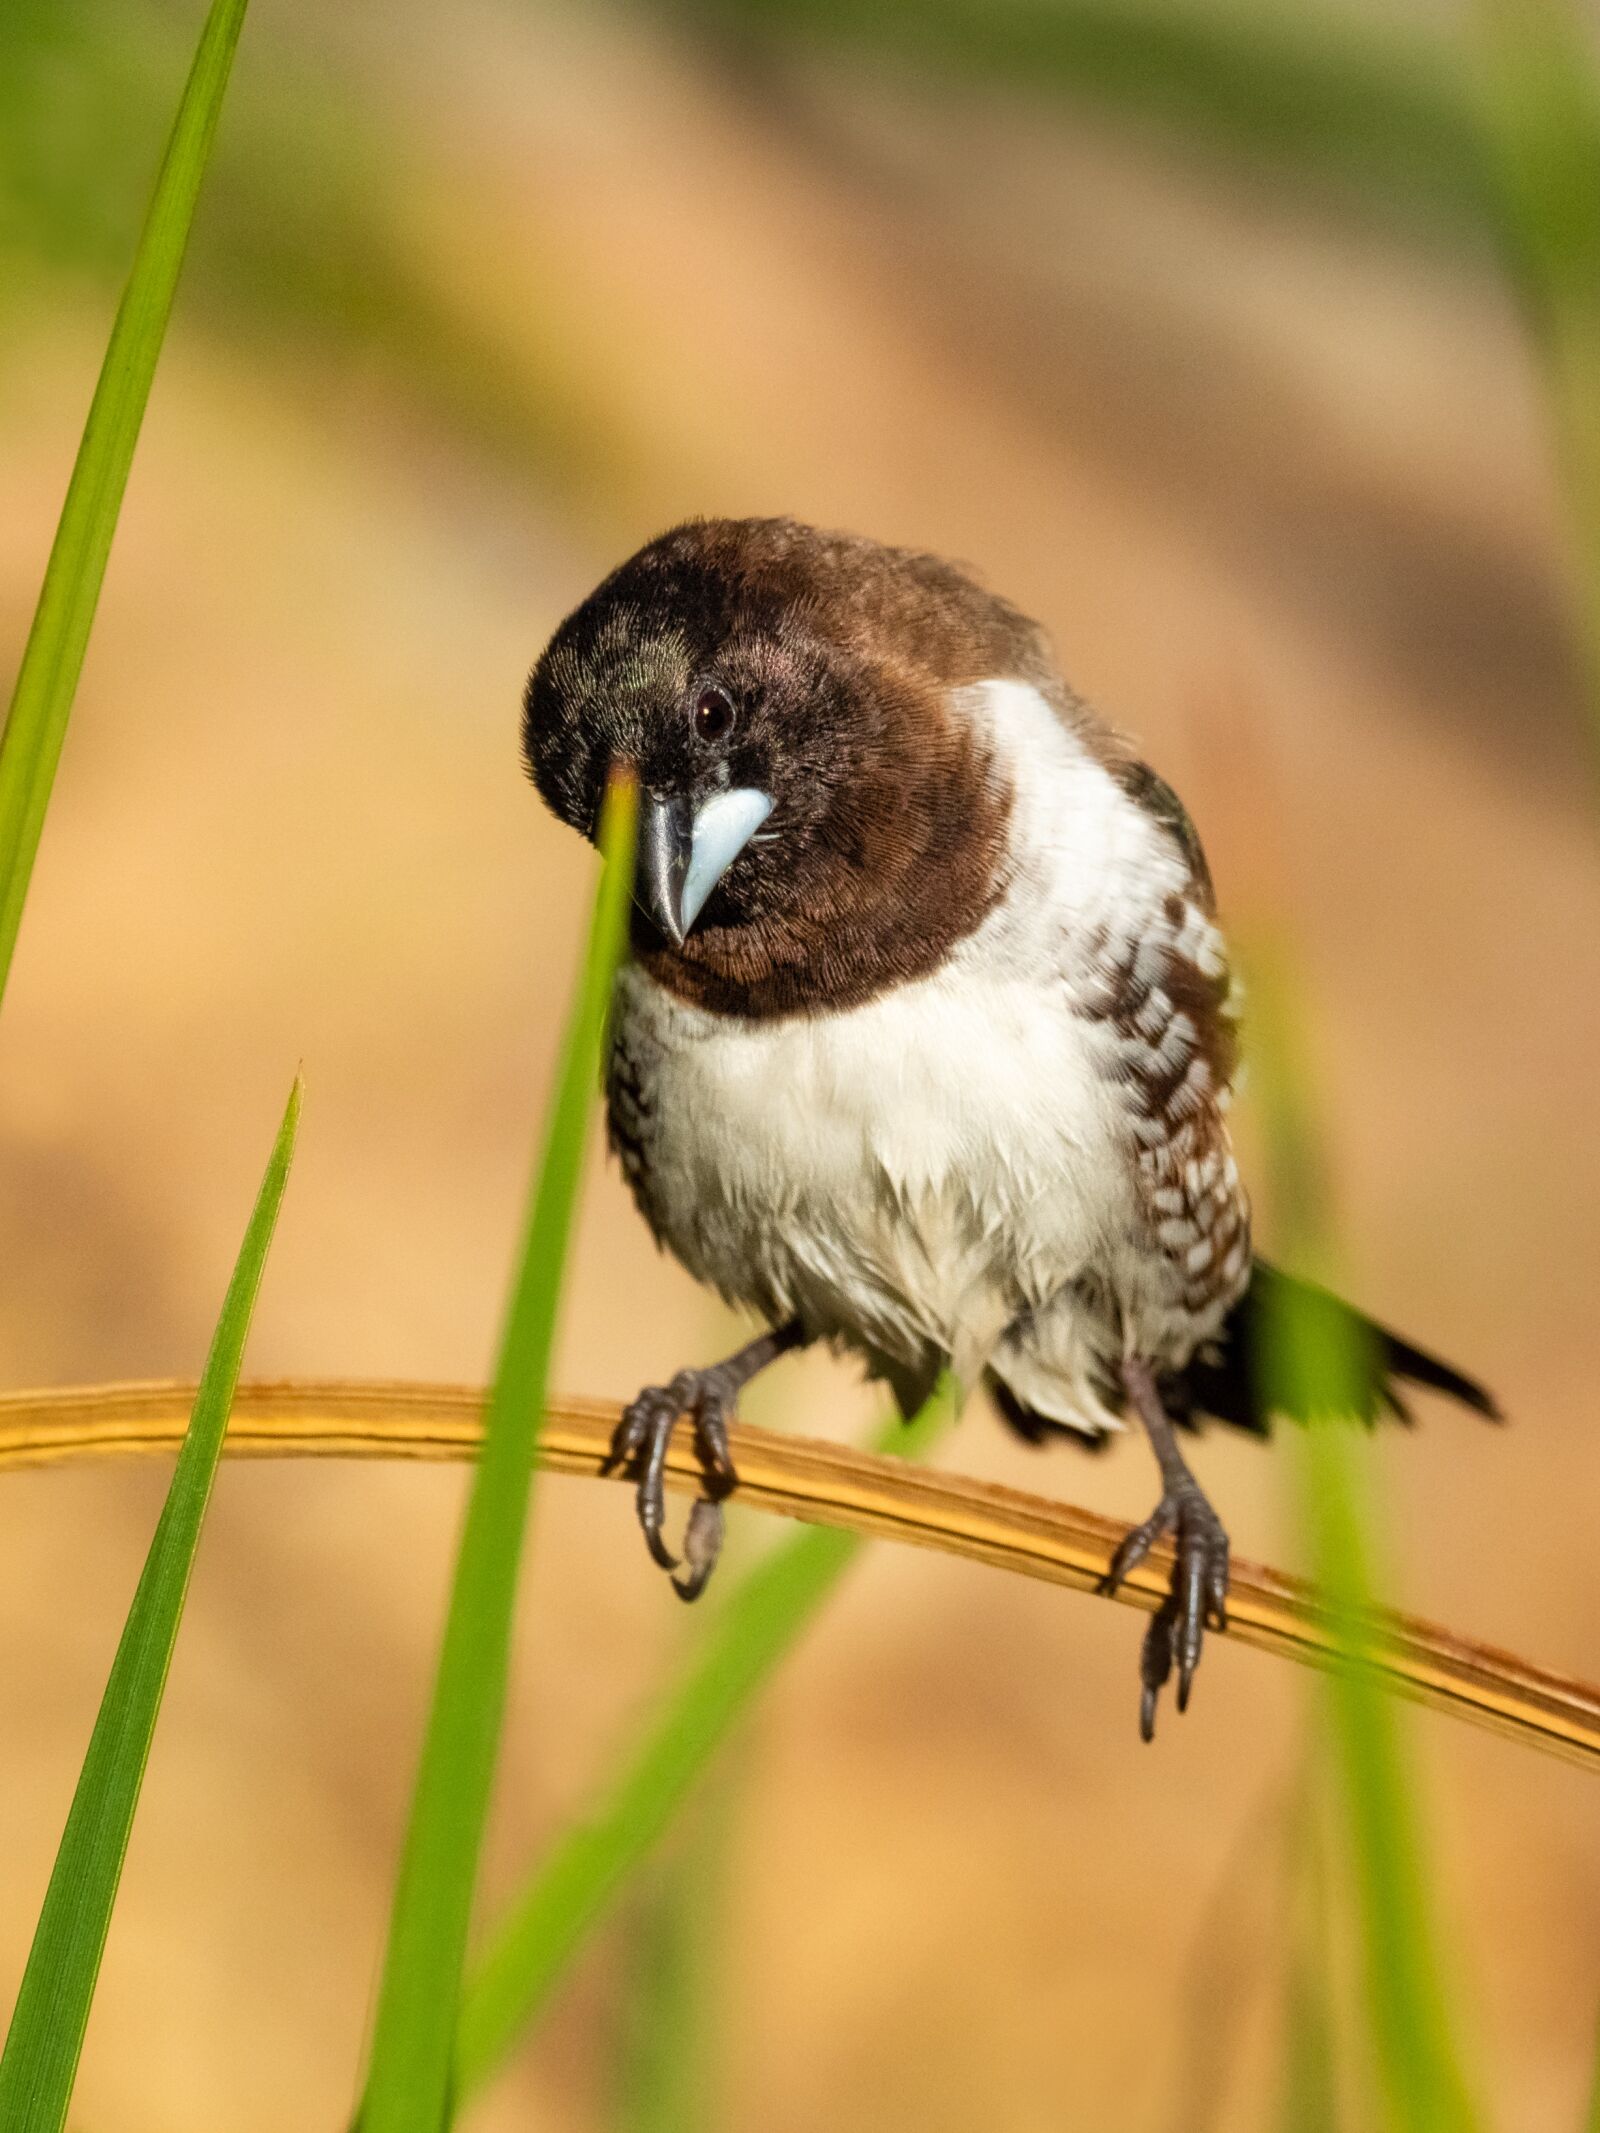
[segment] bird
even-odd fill
[[[639,807],[631,933],[613,999],[605,1080],[610,1145],[656,1242],[763,1330],[732,1355],[645,1388],[624,1410],[611,1451],[631,1474],[646,1546],[686,1599],[703,1592],[722,1544],[722,1503],[738,1482],[727,1431],[743,1387],[781,1356],[816,1342],[861,1360],[911,1415],[947,1369],[964,1389],[986,1385],[1002,1421],[1028,1441],[1102,1446],[1134,1424],[1154,1451],[1161,1497],[1119,1545],[1104,1584],[1112,1591],[1163,1537],[1174,1544],[1170,1587],[1140,1645],[1140,1732],[1148,1740],[1168,1681],[1185,1709],[1208,1628],[1226,1625],[1229,1534],[1187,1460],[1182,1437],[1209,1418],[1263,1434],[1288,1402],[1262,1357],[1262,1325],[1289,1305],[1313,1312],[1370,1358],[1366,1406],[1410,1419],[1402,1386],[1419,1385],[1496,1418],[1496,1403],[1475,1380],[1258,1257],[1227,1118],[1239,1060],[1239,1002],[1201,840],[1174,790],[1065,682],[1045,630],[967,571],[932,554],[777,518],[696,518],[661,534],[620,565],[558,627],[528,677],[521,720],[525,768],[553,814],[594,842],[611,776],[636,779]],[[671,1432],[687,1418],[705,1479],[676,1554],[665,1538],[664,1469]]]

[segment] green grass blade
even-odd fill
[[[165,332],[247,0],[214,0],[181,101],[92,402],[0,742],[0,1000],[4,995],[27,891],[133,455]]]
[[[1387,2121],[1396,2133],[1468,2133],[1480,2123],[1465,2081],[1444,1976],[1418,1784],[1396,1706],[1369,1664],[1376,1553],[1362,1457],[1371,1447],[1354,1429],[1333,1423],[1293,1432],[1293,1461],[1311,1574],[1341,1628],[1346,1664],[1326,1677],[1327,1704],[1342,1808],[1343,1880],[1353,1891],[1360,1939],[1367,2019]],[[1256,969],[1253,985],[1256,1049],[1280,1233],[1295,1270],[1325,1275],[1328,1229],[1305,1055],[1281,972]],[[1292,1413],[1357,1414],[1365,1408],[1372,1360],[1346,1322],[1286,1290],[1263,1330],[1267,1382],[1284,1387],[1284,1404]]]
[[[0,2062],[0,2125],[9,2133],[59,2133],[64,2125],[120,1875],[256,1299],[292,1157],[302,1099],[296,1079],[228,1289],[165,1503],[124,1628],[71,1806]]]
[[[394,1902],[360,2122],[362,2133],[436,2133],[449,2121],[453,2045],[471,1910],[506,1696],[515,1598],[563,1271],[598,1075],[604,1027],[631,900],[636,801],[633,787],[615,781],[607,800],[602,842],[606,860],[579,990],[570,1021],[488,1411],[482,1453],[473,1477],[435,1686]]]
[[[579,1823],[560,1840],[499,1926],[473,1977],[463,2004],[457,2052],[457,2086],[463,2096],[486,2079],[529,2025],[536,2021],[587,1937],[674,1819],[701,1775],[866,1543],[858,1533],[813,1527],[783,1542],[744,1576],[711,1619],[705,1638],[635,1751]],[[922,1456],[953,1418],[954,1401],[945,1386],[909,1424],[892,1423],[875,1449],[909,1457]]]

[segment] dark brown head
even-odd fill
[[[849,1004],[936,966],[952,944],[975,928],[1000,891],[1009,796],[996,779],[979,724],[950,704],[952,691],[992,676],[1050,671],[1034,628],[945,563],[781,521],[698,521],[660,537],[619,568],[562,625],[535,667],[526,692],[523,748],[538,789],[556,814],[592,838],[611,765],[634,765],[642,793],[635,952],[677,993],[721,1012],[761,1015]]]

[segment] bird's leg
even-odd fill
[[[1147,1628],[1141,1655],[1141,1736],[1147,1741],[1153,1737],[1157,1699],[1177,1660],[1179,1712],[1186,1708],[1208,1618],[1218,1629],[1225,1628],[1230,1546],[1225,1528],[1184,1460],[1149,1365],[1129,1360],[1122,1367],[1123,1383],[1156,1455],[1164,1490],[1155,1512],[1124,1536],[1101,1587],[1113,1593],[1128,1573],[1146,1558],[1155,1542],[1169,1532],[1175,1536],[1175,1558],[1170,1591]]]
[[[805,1344],[808,1337],[798,1319],[762,1335],[716,1365],[682,1370],[665,1386],[646,1387],[624,1411],[610,1448],[608,1470],[638,1462],[637,1510],[651,1557],[673,1575],[674,1590],[690,1601],[704,1589],[720,1552],[723,1532],[721,1501],[737,1484],[726,1433],[739,1392],[759,1372],[783,1354]],[[705,1477],[705,1496],[694,1503],[685,1534],[682,1566],[662,1538],[665,1519],[665,1468],[673,1430],[680,1416],[690,1416]]]

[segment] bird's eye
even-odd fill
[[[702,690],[696,699],[693,715],[695,730],[701,740],[711,744],[720,741],[732,730],[736,715],[735,706],[729,694],[719,686],[711,685]]]

